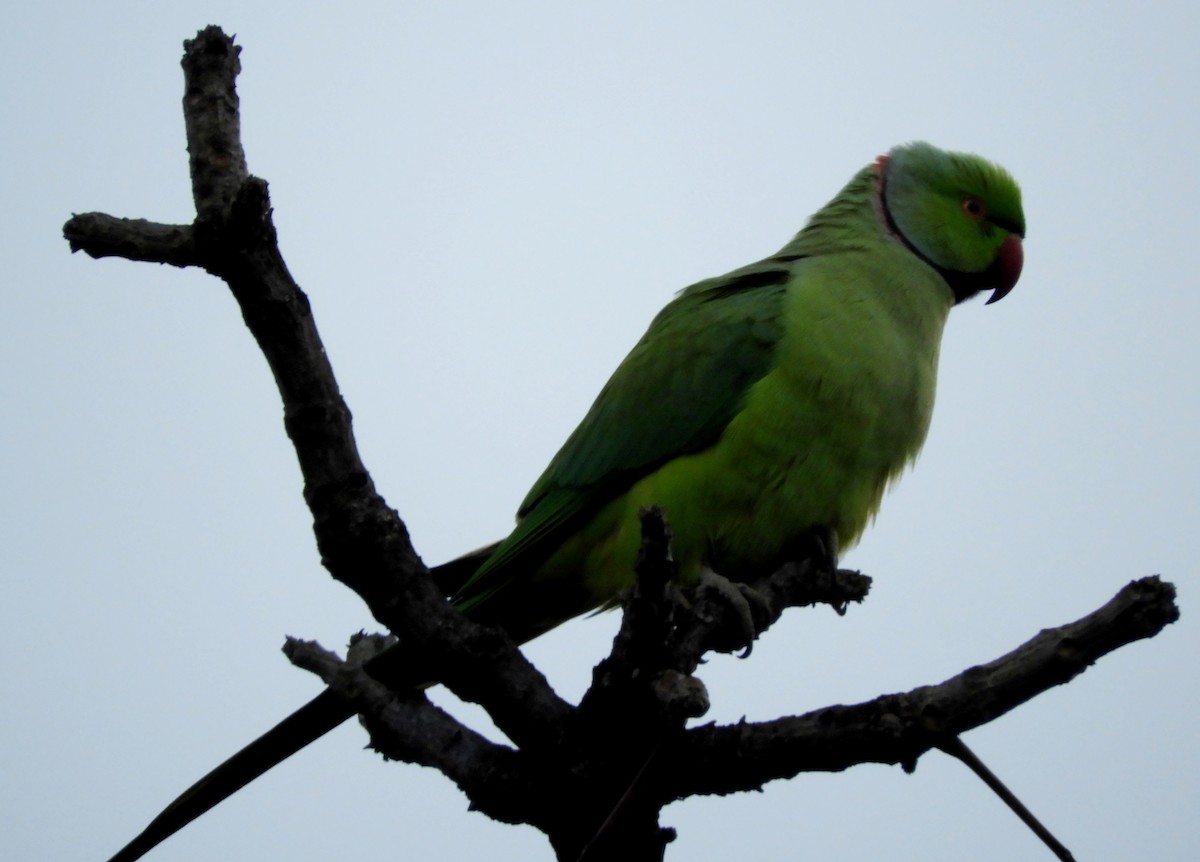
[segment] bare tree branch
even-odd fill
[[[273,373],[284,406],[285,428],[294,445],[323,563],[332,575],[358,593],[396,642],[361,639],[347,662],[311,643],[291,639],[285,649],[293,663],[318,674],[333,693],[360,712],[376,749],[387,757],[436,767],[457,783],[478,809],[504,822],[533,824],[547,834],[561,860],[658,862],[674,834],[657,823],[662,805],[688,796],[746,791],[806,771],[837,771],[864,762],[898,763],[911,770],[920,755],[1074,677],[1103,655],[1134,640],[1153,636],[1178,617],[1172,586],[1152,577],[1133,582],[1104,607],[1074,623],[1043,632],[1012,653],[936,685],[768,722],[686,728],[708,709],[707,691],[693,675],[705,652],[745,649],[789,607],[826,603],[839,610],[866,597],[871,578],[822,564],[822,553],[796,553],[798,562],[742,587],[674,589],[668,526],[660,512],[645,512],[636,587],[626,599],[621,631],[578,708],[562,700],[503,632],[472,623],[452,608],[412,547],[405,525],[377,491],[358,453],[350,417],[317,331],[307,298],[288,271],[278,247],[266,182],[249,174],[242,146],[236,87],[240,48],[215,26],[185,42],[183,105],[196,218],[192,225],[167,225],[94,213],[73,216],[63,228],[71,249],[91,255],[203,268],[226,282]],[[492,743],[428,701],[422,688],[433,679],[485,708],[514,745]]]
[[[216,26],[210,26],[199,32],[197,37],[184,43],[185,52],[181,62],[186,80],[183,104],[190,175],[198,220],[221,222],[227,218],[249,177],[249,173],[240,137],[240,105],[235,81],[240,71],[240,48]]]
[[[839,771],[860,763],[891,763],[913,768],[917,758],[943,740],[992,721],[1042,692],[1069,681],[1107,653],[1136,640],[1152,637],[1178,618],[1174,587],[1155,576],[1131,582],[1103,607],[1075,622],[1043,631],[1019,648],[989,663],[974,667],[940,684],[918,688],[908,693],[887,695],[859,705],[827,707],[798,717],[720,727],[711,725],[689,731],[666,759],[670,798],[758,789],[767,781],[814,771]]]
[[[200,265],[192,226],[160,224],[141,219],[120,219],[101,213],[87,213],[74,216],[64,227],[64,237],[69,241],[72,252],[82,250],[93,258],[118,257],[134,261],[160,263],[183,267]]]
[[[472,806],[496,820],[511,823],[537,822],[546,802],[544,784],[529,771],[529,758],[521,758],[512,748],[493,743],[430,702],[422,691],[414,688],[398,693],[386,687],[356,665],[344,661],[314,642],[289,639],[284,651],[295,665],[318,674],[329,687],[354,705],[370,735],[373,749],[387,758],[436,768],[457,784],[471,800]]]
[[[377,492],[357,450],[349,410],[342,397],[311,313],[308,299],[288,271],[278,247],[266,182],[247,173],[240,138],[236,82],[240,49],[218,28],[210,26],[185,43],[183,104],[197,217],[194,226],[178,228],[186,254],[162,241],[151,247],[144,237],[161,237],[161,226],[98,214],[72,217],[63,229],[74,250],[129,257],[114,236],[124,239],[139,230],[142,240],[133,259],[197,265],[226,281],[272,371],[283,402],[286,428],[296,450],[322,562],[333,576],[360,594],[380,623],[402,636],[402,649],[372,666],[372,671],[401,685],[415,684],[411,668],[426,670],[464,699],[486,704],[500,728],[516,740],[545,739],[567,708],[504,634],[471,623],[451,608],[412,547],[405,525]]]

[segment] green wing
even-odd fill
[[[589,412],[527,495],[518,512],[519,524],[454,598],[460,609],[469,610],[524,573],[531,573],[602,505],[613,499],[638,480],[679,455],[700,451],[715,442],[733,416],[740,410],[750,385],[770,371],[774,348],[782,333],[781,303],[794,270],[792,261],[767,260],[691,286],[663,309],[602,390]]]

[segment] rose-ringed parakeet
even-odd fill
[[[514,532],[492,549],[451,599],[474,620],[503,627],[521,643],[583,612],[613,605],[632,582],[643,505],[663,506],[673,531],[673,555],[685,585],[706,569],[736,580],[767,573],[787,562],[799,541],[817,529],[844,548],[854,544],[875,512],[887,485],[917,456],[930,423],[941,334],[950,308],[982,291],[993,290],[990,303],[1008,294],[1020,276],[1025,228],[1019,189],[1009,173],[981,158],[916,143],[897,147],[861,171],[780,251],[756,263],[685,289],[659,313],[522,503]],[[181,826],[354,714],[344,701],[327,691],[187,790],[111,862],[134,860]]]

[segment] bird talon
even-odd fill
[[[739,582],[733,582],[706,568],[701,573],[697,591],[708,591],[721,599],[724,605],[732,611],[737,622],[740,639],[746,645],[738,657],[747,658],[752,653],[754,641],[758,634],[753,605],[757,605],[761,611],[767,604],[766,599],[759,593],[747,585]]]
[[[826,572],[832,573],[837,572],[840,552],[838,535],[833,528],[826,526],[813,528],[811,535],[815,549],[813,563]],[[845,613],[843,608],[839,613]]]

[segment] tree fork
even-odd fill
[[[940,683],[850,706],[834,706],[768,722],[686,726],[708,708],[707,692],[693,674],[704,652],[747,648],[745,629],[719,597],[699,591],[680,604],[670,596],[665,522],[652,514],[645,519],[641,575],[610,656],[597,668],[592,686],[578,707],[564,702],[504,634],[473,624],[451,607],[415,552],[403,521],[377,491],[356,447],[350,411],[341,395],[305,295],[292,277],[279,250],[266,182],[249,174],[242,145],[236,84],[241,49],[216,26],[185,42],[183,106],[196,219],[185,226],[92,213],[73,216],[63,227],[72,252],[205,269],[226,282],[270,367],[284,406],[285,426],[298,458],[322,562],[334,577],[356,591],[416,664],[438,668],[436,677],[462,698],[482,704],[516,746],[491,744],[410,689],[394,690],[315,645],[290,640],[287,655],[297,664],[320,675],[331,691],[361,712],[375,748],[388,756],[433,766],[455,781],[478,809],[501,821],[530,823],[548,835],[562,861],[660,860],[674,832],[657,824],[662,805],[688,796],[746,791],[806,771],[837,771],[867,761],[912,767],[921,755],[957,734],[996,719],[1043,691],[1067,682],[1105,654],[1135,640],[1152,637],[1178,617],[1173,586],[1154,577],[1133,581],[1100,609],[1076,622],[1043,632],[1008,655]],[[823,571],[818,562],[801,560],[750,585],[762,600],[753,618],[756,632],[765,631],[787,607],[827,604],[839,609],[865,598],[871,579],[854,571]],[[635,715],[645,723],[607,718]]]

